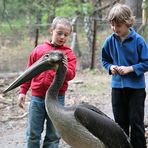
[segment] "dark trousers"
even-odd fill
[[[133,148],[146,148],[145,130],[144,125],[144,112],[145,100],[146,94],[145,89],[138,89],[126,88],[120,89],[116,88],[112,88],[112,104],[113,112],[115,120],[121,127],[130,138],[131,142],[131,143],[133,146]]]

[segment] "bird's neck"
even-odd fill
[[[56,72],[53,82],[49,88],[48,88],[47,92],[46,97],[50,99],[56,99],[57,96],[59,92],[60,87],[62,86],[65,79],[66,68],[64,66],[62,62],[61,64],[59,64],[58,70]]]

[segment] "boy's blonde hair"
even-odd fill
[[[64,25],[69,27],[72,33],[72,27],[71,23],[68,18],[62,16],[58,16],[54,18],[52,23],[51,26],[52,29],[55,29],[57,24],[64,24]]]
[[[129,27],[133,26],[135,22],[135,16],[134,18],[132,10],[128,6],[124,4],[120,4],[118,3],[117,5],[116,3],[110,11],[108,17],[108,21],[111,23],[124,23]]]

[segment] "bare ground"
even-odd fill
[[[9,148],[7,147],[16,148],[25,148],[26,141],[25,139],[25,135],[27,123],[27,114],[29,102],[30,94],[30,92],[28,93],[26,102],[25,106],[25,110],[23,110],[18,107],[17,106],[16,102],[18,93],[18,88],[12,91],[5,95],[2,94],[2,92],[6,86],[7,86],[16,78],[18,74],[7,74],[3,75],[0,75],[0,147],[3,148]],[[70,82],[69,88],[66,95],[66,105],[69,105],[78,104],[81,102],[88,102],[88,103],[97,107],[104,112],[109,116],[113,118],[111,106],[110,95],[110,78],[109,76],[105,74],[101,74],[96,71],[90,71],[86,70],[81,72],[79,70],[74,80]],[[146,99],[145,117],[146,133],[146,137],[148,137],[147,127],[148,123],[148,99]],[[69,148],[69,146],[62,140],[61,139],[60,148]],[[146,75],[146,80],[148,80],[147,76]],[[43,137],[44,136],[44,132],[42,136]]]

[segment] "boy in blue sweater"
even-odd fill
[[[113,31],[113,33],[106,40],[102,48],[102,63],[112,77],[112,107],[115,120],[123,129],[128,136],[130,136],[131,142],[134,148],[146,148],[145,132],[144,123],[144,110],[146,94],[145,89],[145,79],[144,74],[148,69],[148,48],[145,41],[144,41],[143,37],[136,33],[132,27],[135,21],[135,19],[130,8],[128,6],[120,4],[116,4],[111,10],[108,16],[108,20]]]

